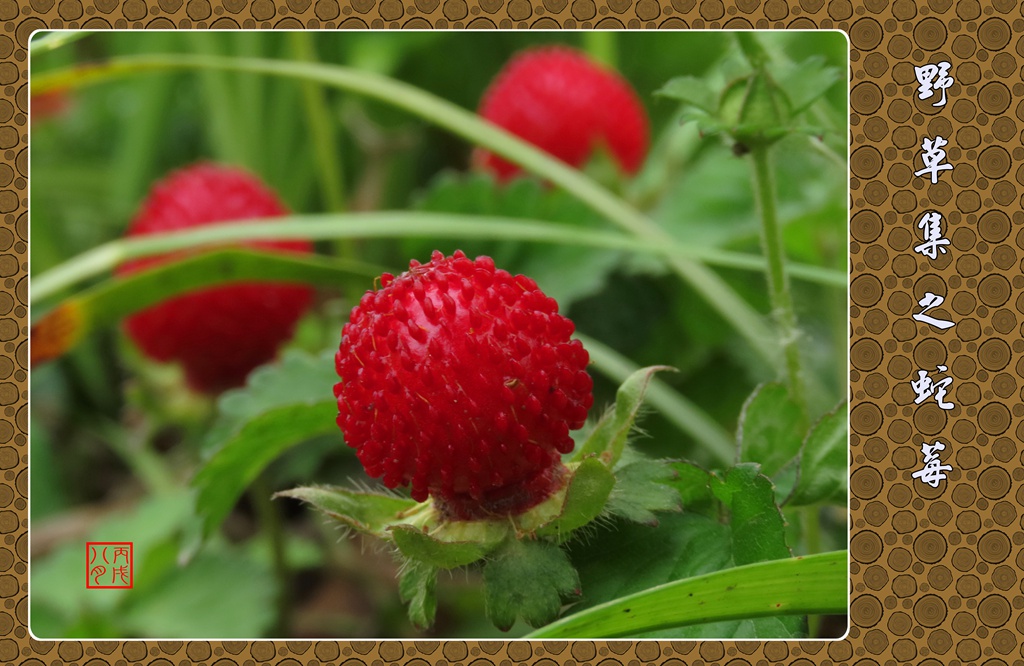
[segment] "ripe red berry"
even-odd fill
[[[303,285],[261,282],[244,282],[208,288],[180,295],[132,315],[126,321],[127,333],[146,355],[158,361],[180,361],[190,386],[200,392],[215,393],[244,384],[250,370],[273,359],[279,346],[291,337],[295,324],[311,303],[313,290]],[[126,236],[140,236],[201,226],[217,222],[254,220],[285,215],[287,210],[275,195],[254,176],[235,168],[203,163],[177,171],[155,185],[131,223]],[[312,247],[308,241],[263,241],[244,244],[249,247],[271,251],[312,252]],[[122,276],[181,256],[180,252],[130,261],[116,271]]]
[[[627,82],[614,72],[601,68],[582,54],[566,47],[543,47],[521,53],[508,62],[486,92],[479,108],[482,117],[575,167],[581,167],[599,145],[607,149],[623,171],[632,175],[638,170],[647,152],[649,129],[644,109],[635,92]],[[503,181],[521,172],[519,167],[487,151],[479,150],[474,154],[474,162],[497,175]]]
[[[570,431],[582,427],[593,400],[591,379],[585,370],[589,357],[579,340],[570,340],[574,324],[557,312],[557,304],[529,278],[495,268],[492,258],[483,256],[471,261],[460,250],[448,258],[435,250],[429,263],[410,262],[410,270],[396,277],[384,273],[380,290],[366,292],[344,327],[335,365],[341,380],[334,388],[339,408],[338,424],[368,473],[391,488],[408,484],[417,502],[432,495],[450,519],[464,520],[519,513],[546,499],[565,480],[560,455],[574,449]]]

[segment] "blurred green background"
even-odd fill
[[[188,393],[174,368],[158,367],[142,359],[115,326],[94,332],[68,355],[31,371],[31,629],[39,637],[421,636],[408,623],[395,591],[393,559],[378,546],[347,539],[295,502],[264,502],[271,493],[303,482],[342,483],[366,477],[339,434],[314,439],[276,460],[234,510],[219,534],[183,568],[176,563],[193,523],[187,485],[199,462],[201,438],[217,411],[212,401]],[[122,233],[152,183],[170,171],[202,159],[238,165],[258,174],[297,213],[412,209],[517,216],[612,228],[566,194],[528,180],[502,190],[485,176],[468,173],[469,144],[386,104],[288,79],[215,71],[175,71],[122,78],[66,92],[66,106],[54,114],[33,113],[31,132],[31,269],[34,277]],[[703,137],[692,123],[681,124],[678,103],[653,94],[670,79],[686,75],[717,81],[735,68],[736,45],[728,33],[483,33],[113,33],[96,33],[32,55],[32,74],[137,53],[180,53],[318,61],[360,68],[404,80],[473,111],[491,79],[514,52],[546,42],[573,45],[619,71],[635,88],[650,115],[653,143],[648,162],[637,178],[624,182],[599,157],[586,170],[642,210],[681,243],[758,254],[759,227],[748,165],[719,137]],[[411,237],[400,241],[364,238],[346,248],[324,241],[318,248],[327,254],[343,249],[384,270],[401,271],[412,257],[425,262],[431,249],[492,254],[503,268],[532,275],[583,332],[639,365],[671,365],[681,371],[661,378],[732,433],[744,401],[758,383],[774,379],[772,371],[702,299],[650,257],[569,247],[490,241],[459,242]],[[846,86],[840,81],[813,110],[821,138],[797,133],[772,149],[786,252],[790,260],[846,272]],[[846,290],[793,279],[813,417],[835,407],[846,394]],[[432,636],[503,636],[484,620],[474,572],[439,582],[440,611]],[[84,590],[82,543],[106,538],[136,543],[136,588],[130,592]],[[321,291],[315,310],[303,321],[290,347],[312,353],[336,347],[347,313],[371,281]],[[848,47],[842,33],[762,33],[774,56],[794,63],[816,55],[846,73]],[[640,447],[653,455],[690,459],[712,467],[720,461],[653,409],[644,421]],[[763,275],[758,272],[718,269],[731,286],[761,313],[770,312]],[[823,548],[846,547],[844,506],[822,512]],[[617,382],[595,373],[597,406],[611,403]],[[34,304],[33,317],[59,301]],[[797,542],[801,520],[792,518]]]

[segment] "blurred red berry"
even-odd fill
[[[396,277],[383,274],[379,290],[366,292],[344,327],[335,365],[341,380],[334,388],[339,408],[338,423],[368,473],[391,488],[408,484],[417,502],[433,496],[449,519],[464,520],[520,513],[549,497],[564,481],[565,469],[559,456],[574,449],[570,431],[582,427],[593,401],[591,379],[585,370],[589,357],[579,340],[572,340],[573,323],[557,313],[557,304],[529,278],[497,269],[490,257],[467,258],[460,250],[448,258],[435,250],[429,263],[410,262],[410,270]]]
[[[31,95],[30,102],[30,118],[32,122],[40,122],[57,116],[65,112],[71,106],[71,98],[66,91],[59,89],[56,89],[42,93]]]
[[[197,391],[211,394],[243,385],[250,370],[273,359],[279,347],[292,336],[294,326],[311,304],[313,289],[303,285],[262,282],[245,282],[212,287],[177,296],[130,316],[126,322],[127,333],[146,355],[161,362],[178,361],[183,367],[188,384]],[[191,228],[225,221],[253,221],[285,215],[288,211],[274,193],[253,176],[236,168],[203,163],[177,171],[155,185],[131,223],[126,236],[132,237]],[[312,245],[306,241],[263,241],[244,244],[257,249],[287,252],[312,252]],[[129,261],[116,270],[121,276],[182,256],[181,252]]]
[[[633,174],[640,168],[647,152],[649,137],[648,121],[643,106],[629,83],[617,74],[599,66],[577,51],[555,46],[525,51],[512,58],[499,73],[486,92],[480,105],[479,115],[574,167],[581,167],[599,146],[604,146],[624,173]],[[500,180],[506,180],[522,172],[519,167],[483,149],[474,152],[474,163],[496,174]]]

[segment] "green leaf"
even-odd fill
[[[518,616],[535,628],[553,620],[557,616],[562,604],[562,599],[579,593],[579,577],[563,551],[559,547],[544,541],[534,541],[510,539],[488,563],[484,567],[485,601],[486,613],[495,625],[504,631],[510,629]]]
[[[774,489],[770,480],[760,474],[756,464],[744,463],[732,468],[725,473],[724,480],[714,476],[711,485],[712,491],[731,512],[732,556],[735,564],[740,565],[756,562],[790,557],[791,553],[785,542],[785,522],[775,502]]]
[[[666,461],[652,460],[635,453],[625,454],[615,470],[615,486],[608,502],[607,509],[610,514],[624,519],[654,527],[658,526],[658,518],[654,512],[680,511],[680,492],[666,482],[673,480],[677,477],[677,471]]]
[[[788,500],[789,505],[798,506],[822,502],[845,503],[848,493],[847,487],[848,475],[848,417],[847,406],[845,402],[816,423],[804,443],[800,456],[800,465],[796,486]]]
[[[404,515],[418,505],[414,500],[395,495],[358,491],[332,486],[317,486],[315,487],[301,487],[276,493],[274,497],[286,497],[300,500],[308,503],[326,515],[358,531],[387,539],[387,528],[403,519]]]
[[[411,622],[420,629],[431,627],[434,621],[437,603],[436,596],[437,568],[431,566],[422,562],[412,560],[407,562],[401,574],[399,582],[399,592],[401,600],[408,604],[408,615]]]
[[[560,515],[536,531],[539,536],[557,536],[565,539],[575,530],[593,521],[604,510],[616,481],[611,471],[596,457],[585,458],[574,471],[568,487]]]
[[[790,399],[787,389],[782,384],[773,382],[759,386],[745,403],[741,412],[737,437],[739,445],[738,462],[758,462],[764,475],[773,476],[787,462],[798,454],[803,437],[801,429],[802,416],[800,408]]]
[[[242,493],[273,460],[292,447],[318,435],[338,433],[336,425],[337,407],[332,388],[337,379],[331,352],[326,351],[317,356],[291,349],[278,362],[257,368],[250,376],[245,387],[227,392],[218,402],[219,415],[202,445],[206,459],[191,483],[197,490],[196,511],[203,521],[202,533],[207,536],[224,518]]]
[[[255,369],[250,375],[245,386],[225,392],[217,402],[218,417],[208,432],[202,445],[202,452],[208,457],[229,442],[246,423],[277,408],[296,405],[311,405],[333,403],[333,387],[338,380],[334,362],[334,350],[327,350],[316,356],[296,350],[287,350],[279,361]]]
[[[677,100],[690,105],[695,106],[704,111],[712,113],[716,110],[716,98],[715,94],[708,85],[705,80],[690,76],[682,76],[670,80],[654,93],[655,95]]]
[[[572,459],[579,462],[588,456],[596,455],[600,457],[604,463],[612,467],[621,456],[629,434],[635,423],[648,386],[655,372],[673,369],[666,366],[651,366],[636,371],[625,380],[617,390],[615,407],[604,414],[593,431]]]
[[[798,558],[753,564],[681,580],[633,594],[569,616],[527,636],[531,638],[587,638],[635,637],[646,632],[733,619],[789,616],[822,613],[845,613],[847,605],[846,551],[839,551]]]
[[[696,464],[683,461],[670,463],[676,475],[672,484],[677,490],[684,509],[690,511],[697,505],[712,501],[714,497],[709,486],[713,475]]]
[[[672,581],[716,571],[730,566],[731,537],[729,527],[719,522],[717,518],[684,512],[661,515],[657,528],[620,521],[591,535],[585,540],[575,540],[569,543],[569,555],[579,573],[583,597],[574,609],[586,608]]]
[[[469,564],[482,558],[498,544],[490,540],[447,541],[435,538],[413,525],[397,524],[391,526],[389,530],[391,537],[402,554],[411,559],[436,568],[449,569]]]
[[[337,404],[333,400],[312,405],[302,404],[273,409],[249,420],[200,468],[191,484],[197,489],[196,510],[203,520],[203,534],[208,535],[222,522],[242,493],[274,459],[290,448],[312,437],[336,431]]]

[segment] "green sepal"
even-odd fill
[[[651,366],[636,371],[621,384],[617,392],[615,406],[603,415],[592,432],[573,457],[573,461],[578,462],[590,456],[598,456],[610,469],[617,463],[625,447],[628,436],[635,423],[649,384],[654,374],[659,371],[675,369],[665,366]]]
[[[569,482],[560,514],[553,520],[541,526],[535,533],[539,536],[552,536],[564,541],[574,530],[590,523],[603,512],[617,479],[608,468],[595,456],[583,460],[575,470]]]
[[[781,71],[775,71],[775,78],[779,85],[786,93],[792,105],[792,112],[795,116],[806,110],[812,104],[826,94],[832,86],[842,79],[842,71],[837,68],[828,66],[824,57],[820,55],[814,55]]]
[[[507,533],[509,529],[503,524],[482,521],[462,524],[480,528],[479,532],[466,540],[450,540],[436,537],[415,526],[406,524],[392,525],[389,529],[389,534],[402,555],[412,560],[441,569],[450,569],[469,564],[482,558],[490,551],[497,546]],[[439,530],[443,533],[444,527],[459,526],[459,523],[449,523]]]
[[[748,76],[734,81],[723,91],[718,110],[718,117],[729,129],[729,133],[737,142],[750,147],[757,145],[768,145],[788,133],[792,116],[791,105],[785,93],[765,70],[757,70]]]
[[[666,97],[698,108],[712,114],[716,109],[715,94],[703,79],[690,76],[681,76],[670,80],[653,94],[657,96]]]
[[[437,601],[436,596],[437,568],[421,562],[411,560],[406,563],[399,580],[399,594],[402,601],[408,604],[408,616],[411,622],[418,628],[427,628],[433,624],[436,612]]]
[[[414,500],[386,494],[356,491],[334,486],[317,486],[313,487],[300,487],[276,493],[273,498],[288,497],[307,502],[326,515],[348,527],[363,533],[387,539],[390,535],[388,528],[397,523],[406,521],[412,512],[418,505]]]
[[[510,630],[519,616],[532,627],[541,627],[558,616],[563,600],[580,594],[579,576],[562,549],[546,541],[509,539],[485,565],[483,573],[485,588],[485,613],[497,627],[504,631]]]
[[[668,484],[678,476],[678,472],[665,461],[650,459],[635,453],[626,453],[615,470],[615,486],[608,500],[607,509],[611,515],[654,527],[659,524],[654,512],[677,512],[681,510],[679,490]]]

